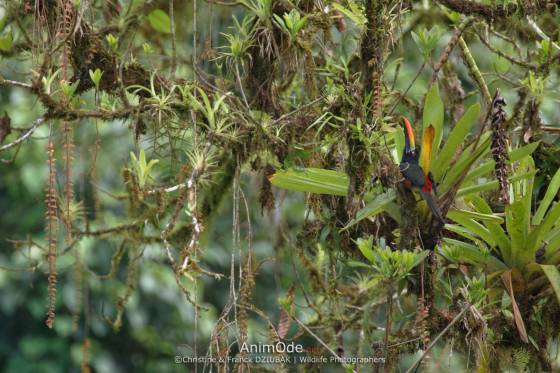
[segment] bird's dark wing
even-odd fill
[[[423,187],[425,182],[425,178],[424,174],[422,170],[418,164],[406,162],[401,162],[399,168],[404,177],[412,183],[414,187],[421,188]]]
[[[438,195],[437,188],[437,186],[433,177],[433,175],[430,171],[428,174],[428,176],[432,184],[433,192],[434,190],[435,195]]]
[[[422,196],[426,201],[432,213],[440,222],[445,223],[444,219],[437,203],[430,192],[428,192],[421,190],[420,192]]]

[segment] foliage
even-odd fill
[[[16,0],[0,2],[0,161],[0,258],[1,316],[6,329],[0,338],[0,369],[7,372],[50,371],[142,372],[195,370],[193,365],[173,364],[180,356],[245,357],[242,344],[293,341],[325,357],[336,355],[385,358],[385,371],[407,371],[422,359],[421,370],[550,371],[559,370],[560,250],[560,163],[558,102],[560,13],[553,0],[528,5],[519,1],[290,1],[254,0],[196,2],[130,1]],[[417,193],[407,188],[399,169],[405,142],[402,116],[413,122],[423,161],[429,159],[436,200],[446,223],[435,219]],[[241,359],[233,365],[214,363],[215,371],[289,371],[292,366],[251,364]],[[302,365],[302,371],[371,371],[371,365],[333,363],[326,366]]]

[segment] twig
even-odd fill
[[[6,79],[0,76],[0,85],[10,85],[22,88],[31,89],[32,89],[32,85],[28,83],[25,83],[17,81]]]
[[[46,118],[44,116],[35,120],[33,124],[24,134],[14,141],[10,143],[4,145],[0,147],[0,151],[3,151],[13,147],[21,143],[31,136],[37,128],[45,122]]]
[[[385,355],[385,360],[384,372],[388,372],[389,367],[387,363],[389,355],[388,343],[391,332],[391,327],[392,319],[391,321],[392,305],[392,298],[391,294],[392,288],[391,286],[387,294],[387,305],[386,314],[385,337],[384,341]]]
[[[440,58],[434,67],[434,71],[432,76],[431,85],[436,81],[438,74],[441,69],[447,62],[449,58],[451,53],[457,44],[461,36],[466,28],[473,22],[473,18],[469,17],[458,26],[456,30],[455,30],[446,47],[443,51]]]
[[[486,105],[490,106],[492,99],[491,95],[479,69],[467,45],[462,36],[459,39],[459,46],[463,52],[464,58],[464,62],[478,86],[483,95]]]
[[[139,222],[132,222],[132,223],[120,225],[114,227],[96,230],[93,231],[89,230],[83,231],[79,231],[75,232],[77,235],[82,236],[100,236],[117,232],[126,231],[135,228],[137,228]]]
[[[398,105],[406,96],[408,92],[412,87],[425,68],[426,62],[427,61],[424,61],[418,70],[416,74],[404,92],[400,95],[397,98],[393,104],[390,111],[389,112],[388,116],[392,115],[392,114]]]
[[[526,19],[529,24],[535,33],[543,39],[546,40],[550,41],[551,45],[558,51],[560,51],[560,46],[553,41],[552,40],[537,24],[533,19],[526,15]]]
[[[341,358],[338,354],[331,349],[325,342],[314,333],[302,322],[296,317],[294,315],[293,319],[308,333],[320,343],[324,347],[335,357],[340,360]],[[353,368],[352,372],[357,373]]]
[[[525,68],[533,70],[536,70],[536,66],[521,60],[515,58],[511,56],[492,46],[486,35],[478,30],[474,30],[483,44],[492,52],[514,64],[516,64]]]
[[[174,17],[174,3],[173,5],[174,0],[169,0],[169,11],[170,23],[171,35],[172,47],[171,66],[171,70],[170,74],[172,78],[176,78],[175,77],[177,62],[177,58],[176,37],[176,33]]]
[[[560,133],[560,127],[545,126],[541,126],[541,128],[540,128],[542,131],[554,133]]]
[[[237,81],[245,106],[250,110],[250,106],[249,105],[245,94],[240,76],[239,68],[237,62],[235,65],[235,73]]]
[[[484,4],[470,0],[437,0],[437,2],[456,12],[468,15],[477,15],[482,17],[489,21],[491,21],[497,18],[503,18],[514,14],[519,8],[518,4],[499,5],[493,6]]]
[[[322,96],[306,104],[301,106],[294,110],[281,116],[273,121],[272,124],[276,124],[281,121],[309,107],[310,107],[324,99],[327,96]]]
[[[184,188],[187,187],[186,183],[182,183],[163,189],[156,188],[156,189],[149,190],[144,194],[149,195],[153,195],[157,193],[158,191],[162,191],[166,193],[170,193]]]
[[[456,315],[454,319],[443,329],[437,337],[433,339],[424,352],[409,368],[405,373],[411,373],[416,366],[421,363],[424,358],[439,339],[441,339],[453,325],[459,321],[462,317],[471,307],[471,305],[467,303],[460,313]]]

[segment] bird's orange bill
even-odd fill
[[[433,141],[435,136],[435,130],[433,126],[429,125],[424,131],[422,141],[421,153],[420,158],[420,165],[425,175],[428,175],[430,168],[432,152]]]
[[[410,150],[416,149],[415,148],[415,142],[414,133],[411,125],[409,121],[406,117],[403,117],[404,122],[406,131],[406,137],[408,140],[410,146]]]

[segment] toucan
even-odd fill
[[[421,156],[420,149],[415,149],[415,142],[414,133],[411,125],[407,118],[403,117],[405,129],[405,146],[401,162],[399,168],[405,179],[403,184],[408,188],[419,192],[426,202],[433,214],[440,222],[444,222],[442,214],[434,198],[436,191],[436,187],[430,169],[431,157],[433,140],[435,136],[435,128],[431,125],[425,128],[422,143]]]

